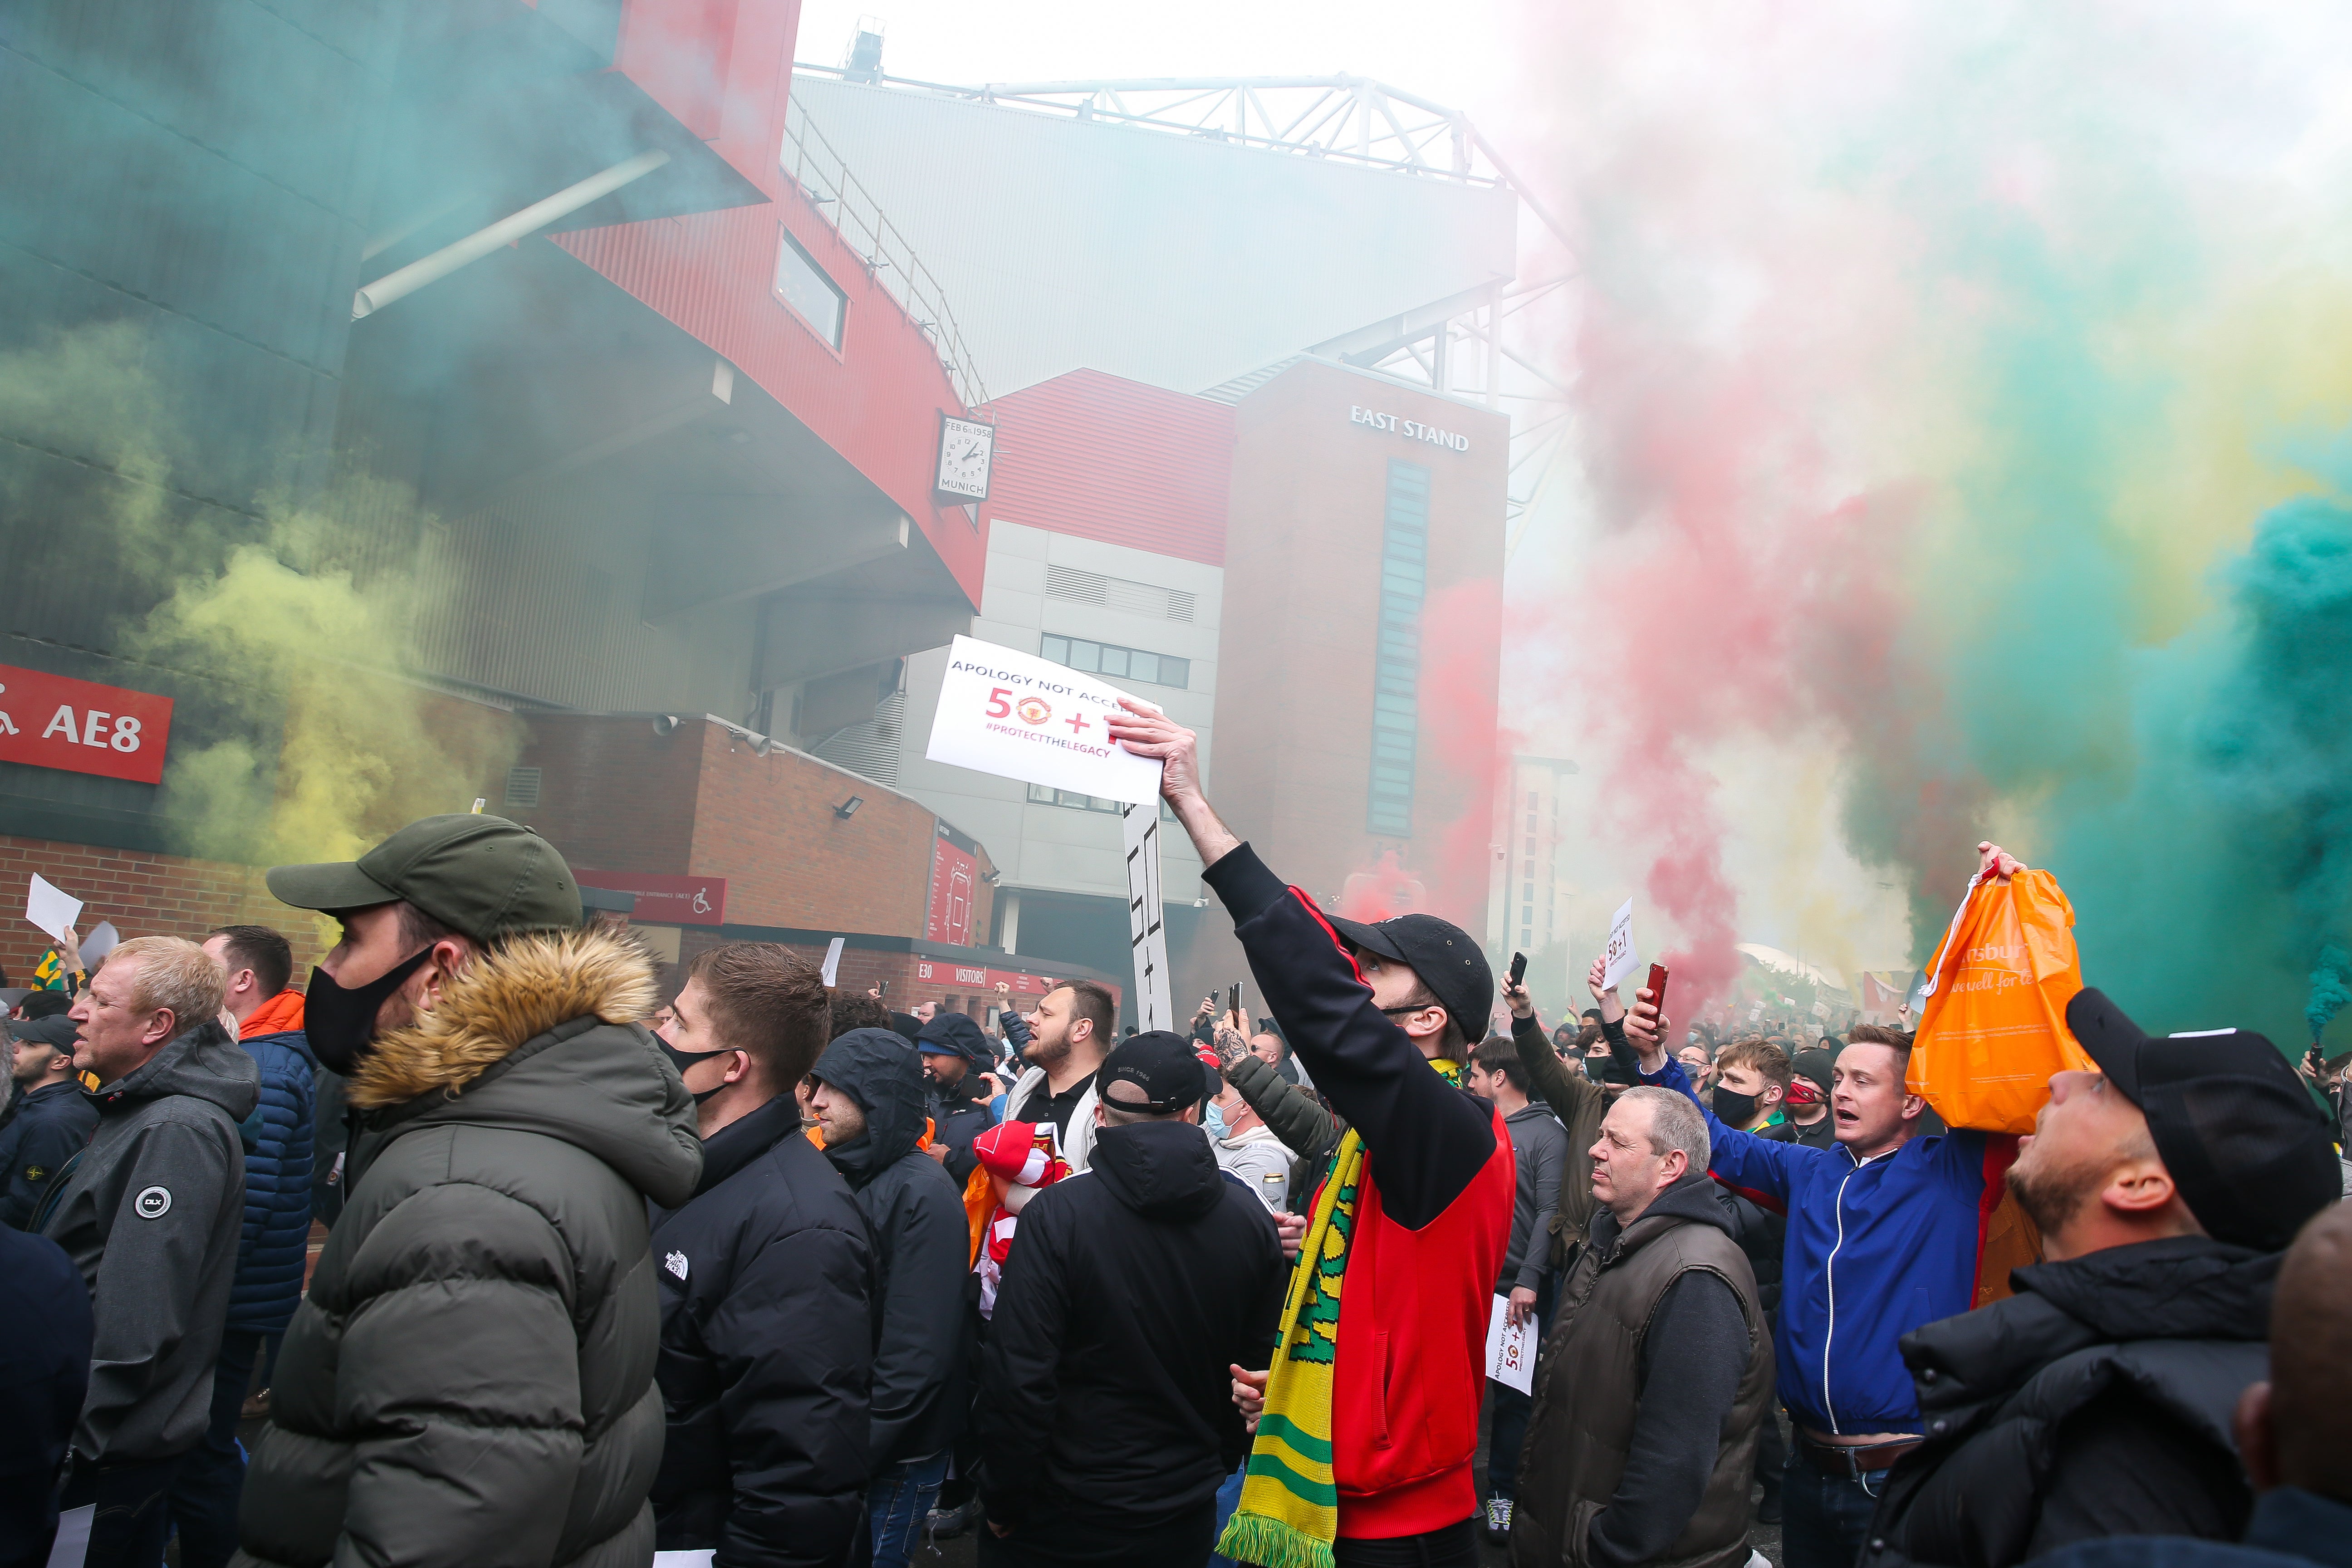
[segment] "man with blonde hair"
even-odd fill
[[[78,1034],[72,1059],[100,1119],[88,1144],[58,1173],[37,1215],[35,1227],[58,1244],[77,1266],[92,1298],[95,1329],[89,1384],[74,1436],[64,1509],[96,1504],[87,1563],[146,1568],[162,1559],[169,1488],[185,1456],[203,1439],[243,1224],[245,1170],[239,1125],[257,1103],[258,1067],[221,1023],[223,973],[198,944],[176,937],[140,937],[112,949],[68,1012]]]

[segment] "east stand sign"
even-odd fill
[[[1131,947],[1136,975],[1139,1026],[1143,1030],[1173,1028],[1173,1008],[1161,916],[1158,805],[1161,764],[1128,752],[1108,740],[1108,721],[1120,710],[1120,689],[1040,657],[959,636],[952,644],[926,755],[929,760],[1122,803],[1123,839],[1129,900]]]

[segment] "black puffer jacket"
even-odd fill
[[[966,1405],[962,1280],[971,1265],[969,1225],[959,1189],[940,1164],[916,1147],[925,1129],[927,1089],[915,1047],[891,1030],[851,1030],[826,1046],[811,1076],[857,1099],[867,1118],[866,1132],[824,1153],[846,1181],[873,1233],[878,1273],[878,1328],[872,1384],[870,1459],[873,1470],[941,1452],[956,1439]]]
[[[984,1351],[975,1426],[985,1458],[982,1488],[991,1522],[1011,1526],[1017,1548],[1023,1525],[1034,1515],[1065,1512],[1140,1531],[1209,1500],[1249,1449],[1231,1394],[1229,1365],[1264,1366],[1272,1352],[1287,1272],[1272,1217],[1250,1191],[1223,1177],[1202,1128],[1186,1122],[1151,1122],[1100,1131],[1089,1172],[1045,1188],[1024,1208]]]
[[[706,1140],[703,1175],[690,1202],[656,1218],[652,1237],[663,1305],[659,1380],[667,1421],[667,1438],[652,1495],[659,1551],[715,1548],[717,1568],[805,1568],[845,1563],[857,1531],[867,1485],[876,1263],[866,1223],[844,1179],[802,1133],[798,1105],[784,1093]]]
[[[635,944],[599,931],[513,939],[462,973],[419,1024],[378,1041],[348,1079],[349,1103],[361,1113],[345,1163],[349,1195],[285,1339],[272,1382],[272,1422],[245,1478],[237,1564],[398,1563],[404,1568],[635,1568],[650,1559],[655,1526],[646,1500],[663,1447],[664,1407],[654,1380],[660,1318],[646,1204],[681,1205],[692,1194],[703,1161],[689,1095],[639,1023],[656,1000],[650,963]]]
[[[1916,1378],[1927,1442],[1895,1468],[1879,1506],[1861,1568],[1891,1568],[1905,1563],[2007,1566],[2079,1540],[2129,1533],[2237,1539],[2252,1510],[2251,1491],[2237,1459],[2231,1421],[2239,1394],[2265,1375],[2271,1290],[2280,1259],[2196,1236],[2126,1246],[2013,1271],[2016,1296],[1906,1335],[1900,1348]]]

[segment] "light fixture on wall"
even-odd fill
[[[1001,879],[1001,871],[991,869],[982,873],[982,879],[988,885],[994,886],[998,884]]]
[[[853,816],[864,804],[862,796],[854,795],[833,807],[834,813],[838,818],[845,820]]]
[[[656,715],[653,721],[654,732],[659,737],[667,737],[677,730],[681,721],[678,716],[672,714]]]

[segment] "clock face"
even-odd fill
[[[990,425],[947,416],[942,423],[935,490],[964,501],[982,501],[988,498],[994,429]]]

